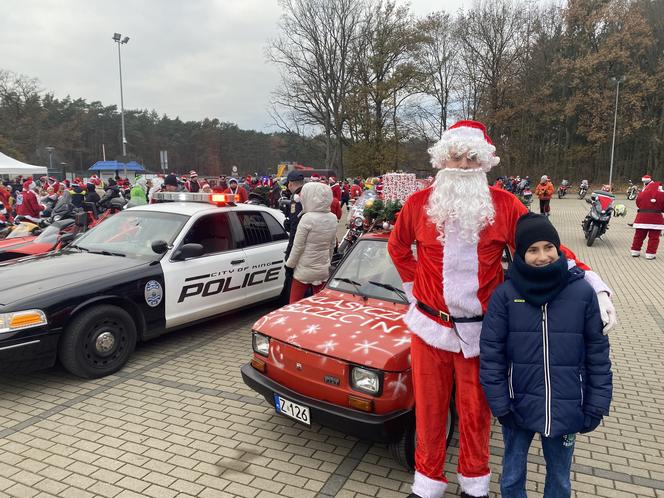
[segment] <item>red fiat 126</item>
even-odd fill
[[[276,310],[258,320],[254,325],[252,333],[253,358],[240,369],[244,382],[261,395],[280,413],[308,426],[317,423],[366,440],[388,443],[395,459],[410,469],[414,465],[415,423],[410,357],[410,332],[402,320],[409,306],[401,281],[387,251],[388,233],[369,233],[358,240],[333,273],[326,286],[320,293]],[[448,419],[448,443],[452,437],[454,416],[451,409]]]

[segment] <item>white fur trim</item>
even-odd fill
[[[412,492],[423,498],[442,498],[447,488],[447,483],[442,481],[432,479],[416,471],[413,484],[411,488]]]
[[[434,168],[440,169],[444,167],[444,161],[448,159],[448,154],[450,149],[460,149],[471,150],[477,153],[479,157],[482,170],[486,173],[500,162],[500,158],[495,153],[496,147],[487,142],[482,131],[476,128],[468,127],[460,127],[446,130],[442,135],[440,140],[430,148],[428,150],[431,157],[431,163]]]
[[[414,297],[413,292],[413,287],[414,283],[412,282],[407,282],[402,284],[403,289],[405,293],[409,303],[413,303],[417,301]]]
[[[646,259],[655,259],[656,257],[656,255],[654,254],[646,253],[645,256]]]
[[[458,317],[470,317],[482,315],[482,306],[477,296],[479,288],[479,261],[477,249],[478,244],[462,240],[455,229],[451,227],[446,231],[443,252],[443,290],[445,302],[451,315]]]
[[[465,358],[470,358],[479,356],[480,352],[480,338],[482,327],[482,322],[472,322],[468,323],[457,323],[456,326],[458,332],[463,341],[461,344],[461,348]]]
[[[491,474],[490,471],[487,475],[478,477],[466,477],[460,474],[457,475],[458,481],[462,491],[471,496],[478,497],[489,495],[489,486]]]
[[[423,313],[417,308],[415,303],[412,303],[408,312],[404,315],[403,320],[410,330],[419,337],[427,344],[436,348],[452,352],[461,352],[461,347],[460,342],[452,329],[444,326],[433,320]]]
[[[597,273],[591,270],[585,271],[585,279],[593,288],[598,295],[601,292],[606,292],[611,297],[612,293],[611,289],[608,287]]]
[[[634,223],[632,228],[638,229],[659,230],[664,230],[664,224],[650,224]]]

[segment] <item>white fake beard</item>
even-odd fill
[[[448,168],[441,170],[437,173],[427,205],[426,212],[431,222],[436,225],[439,235],[438,240],[444,243],[445,231],[458,233],[460,238],[467,242],[474,243],[478,241],[480,232],[487,226],[493,223],[495,212],[485,172],[480,169],[465,170]]]

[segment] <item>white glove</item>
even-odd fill
[[[617,316],[616,311],[607,292],[600,292],[597,294],[600,310],[601,318],[604,325],[603,332],[606,336],[617,324]]]

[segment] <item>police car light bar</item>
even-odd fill
[[[191,202],[196,202],[216,204],[233,205],[239,200],[239,195],[235,194],[213,193],[214,194],[200,192],[196,193],[188,192],[158,192],[154,194],[154,199],[160,201]]]

